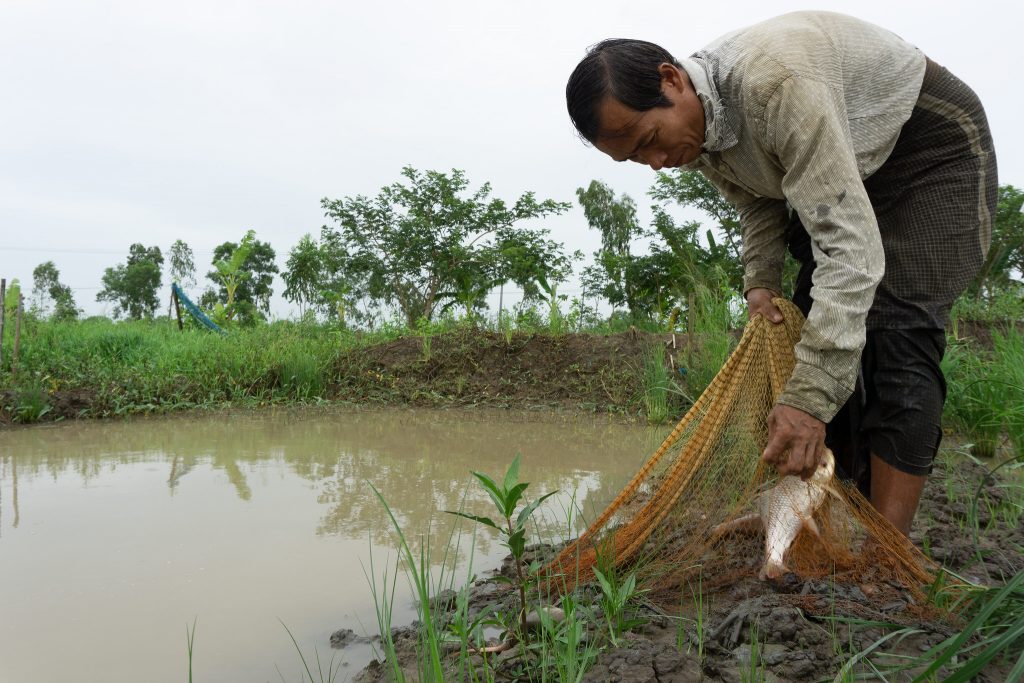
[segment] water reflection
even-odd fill
[[[358,412],[286,411],[61,424],[0,432],[0,602],[0,660],[10,680],[82,680],[83,667],[102,672],[102,681],[137,681],[139,671],[178,670],[182,663],[180,629],[199,614],[201,655],[198,666],[208,680],[278,680],[275,663],[291,662],[296,653],[276,619],[284,619],[308,652],[315,643],[323,652],[330,632],[343,626],[362,632],[375,620],[362,568],[369,556],[368,537],[381,554],[394,546],[386,515],[367,482],[381,489],[409,536],[415,539],[432,524],[436,561],[453,518],[442,513],[465,502],[469,512],[486,513],[489,503],[469,478],[470,469],[499,475],[518,452],[531,498],[551,490],[577,491],[579,506],[588,512],[607,503],[660,440],[661,432],[599,420],[546,418],[529,414],[402,411]],[[491,536],[481,534],[476,547],[478,562],[496,564],[498,551]],[[564,517],[554,505],[551,534],[565,534]],[[62,657],[52,657],[53,642],[61,643]]]
[[[388,501],[402,525],[421,530],[444,511],[465,507],[471,512],[486,513],[488,501],[478,488],[470,485],[469,470],[481,470],[498,476],[517,453],[522,455],[524,477],[531,482],[530,497],[552,490],[563,491],[562,507],[568,506],[568,495],[576,493],[576,505],[587,514],[608,501],[660,437],[659,433],[607,421],[569,418],[541,420],[530,414],[402,411],[308,413],[287,411],[272,413],[248,414],[231,413],[212,416],[58,425],[0,433],[0,478],[11,497],[14,527],[19,523],[18,482],[46,475],[55,479],[74,475],[87,487],[124,466],[142,463],[166,463],[168,493],[174,496],[201,465],[223,475],[241,501],[251,501],[254,495],[249,478],[267,475],[271,463],[285,463],[286,470],[308,482],[310,493],[325,510],[314,532],[390,544],[388,517],[367,483],[372,482]]]

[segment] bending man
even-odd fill
[[[828,441],[846,475],[855,479],[880,513],[907,535],[940,441],[945,384],[940,368],[951,305],[978,272],[989,244],[997,191],[996,160],[983,106],[970,88],[913,46],[887,30],[842,14],[798,11],[726,35],[687,59],[678,60],[657,45],[637,40],[607,40],[593,47],[571,75],[566,89],[569,114],[580,134],[612,159],[647,164],[653,169],[684,167],[701,171],[736,207],[742,219],[744,290],[750,313],[778,322],[782,314],[770,301],[781,292],[781,272],[786,248],[802,263],[793,299],[807,315],[792,377],[769,416],[769,439],[762,457],[784,474],[811,475]]]

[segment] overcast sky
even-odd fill
[[[249,227],[276,249],[280,266],[303,233],[317,234],[324,221],[319,199],[369,194],[397,180],[403,164],[422,169],[464,169],[473,187],[490,180],[496,195],[511,201],[529,189],[541,197],[574,202],[574,210],[548,222],[554,238],[589,255],[600,243],[575,204],[575,189],[598,177],[644,206],[654,173],[636,164],[616,164],[579,142],[565,112],[563,85],[587,46],[607,37],[636,37],[658,42],[678,56],[688,55],[725,32],[792,10],[813,8],[843,11],[892,29],[973,86],[986,106],[999,160],[1000,182],[1024,187],[1024,137],[1021,132],[1022,9],[1015,3],[990,0],[951,3],[878,1],[805,3],[777,0],[718,2],[498,2],[223,2],[212,0],[71,2],[0,0],[0,276],[20,279],[28,293],[34,266],[52,259],[88,314],[109,312],[109,305],[95,302],[104,268],[124,261],[132,241],[166,248],[179,237],[193,248],[202,280],[216,244],[239,239]],[[287,317],[294,309],[279,296],[284,284],[276,279],[273,313]]]

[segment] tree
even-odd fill
[[[111,301],[115,303],[114,314],[115,319],[125,313],[131,319],[151,318],[158,305],[157,292],[161,284],[161,270],[163,259],[160,249],[156,246],[147,248],[138,242],[130,246],[129,255],[126,263],[112,268],[106,268],[102,280],[103,287],[97,295],[97,301]]]
[[[192,249],[183,240],[179,239],[170,246],[169,257],[170,277],[172,281],[177,283],[183,288],[196,285],[194,257]]]
[[[71,289],[59,281],[59,271],[51,260],[37,266],[33,272],[33,306],[40,315],[44,315],[52,302],[54,308],[51,318],[55,320],[72,320],[77,318],[80,312],[75,303]]]
[[[740,293],[743,287],[742,236],[739,213],[719,192],[717,188],[700,173],[696,171],[678,170],[674,172],[658,172],[656,181],[648,193],[651,198],[661,202],[662,206],[674,202],[680,206],[696,208],[712,218],[718,224],[705,231],[707,263],[716,267],[726,274],[729,284]],[[694,229],[690,239],[699,245],[699,239]]]
[[[1003,185],[998,188],[997,210],[993,220],[991,243],[980,271],[967,292],[977,299],[985,298],[991,300],[995,292],[1021,286],[1024,273],[1024,205],[1024,191],[1010,185]]]
[[[598,181],[592,181],[588,189],[578,188],[577,195],[590,226],[602,234],[602,247],[595,255],[595,264],[584,270],[583,284],[590,290],[601,294],[614,306],[626,305],[632,320],[664,318],[673,307],[685,308],[690,294],[701,288],[718,290],[725,284],[739,290],[742,286],[742,266],[740,260],[738,212],[718,194],[718,190],[698,173],[680,172],[676,174],[660,173],[648,194],[660,203],[652,206],[653,218],[649,228],[642,228],[637,220],[635,202],[625,194],[617,198],[612,189]],[[704,230],[705,243],[701,241],[702,224],[696,221],[678,221],[665,209],[668,202],[694,207],[710,215],[717,223],[716,228]],[[638,240],[646,240],[649,246],[647,254],[633,255],[630,246]]]
[[[223,302],[226,309],[230,307],[231,317],[246,325],[265,319],[269,313],[270,299],[273,293],[273,275],[279,272],[275,262],[276,254],[270,244],[255,239],[255,231],[249,230],[241,243],[225,242],[214,249],[213,260],[214,270],[207,272],[207,277],[215,283],[217,289],[204,293],[200,303],[212,308],[218,299]],[[227,276],[224,268],[231,271]],[[229,283],[232,288],[229,296]]]
[[[321,240],[326,277],[333,282],[343,282],[357,298],[365,297],[376,303],[397,306],[411,327],[421,318],[430,319],[437,313],[460,303],[468,312],[481,305],[486,292],[511,278],[527,291],[538,292],[567,274],[569,259],[562,252],[562,245],[546,239],[547,229],[518,227],[524,221],[560,214],[570,206],[550,200],[538,202],[532,192],[525,193],[510,207],[502,200],[489,198],[491,187],[487,182],[471,194],[465,174],[454,168],[450,174],[433,171],[422,173],[406,166],[401,172],[407,183],[399,182],[383,188],[374,199],[361,196],[321,200],[326,215],[337,227],[322,227]]]
[[[289,254],[282,277],[285,284],[283,295],[286,300],[299,304],[300,316],[304,316],[307,307],[315,307],[323,301],[322,291],[325,284],[324,266],[319,246],[308,232],[299,241]]]
[[[576,194],[590,227],[599,231],[602,239],[602,248],[594,254],[595,264],[584,271],[583,284],[589,290],[600,294],[614,306],[624,305],[628,308],[631,319],[635,320],[639,317],[644,306],[639,300],[641,293],[638,287],[637,277],[642,268],[638,268],[639,260],[631,254],[631,242],[645,235],[637,219],[635,202],[627,194],[616,198],[613,190],[601,181],[593,180],[586,190],[578,187]]]

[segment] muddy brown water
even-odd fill
[[[386,515],[367,482],[379,487],[412,540],[431,529],[434,561],[438,561],[453,520],[441,511],[461,506],[475,513],[487,513],[486,496],[470,482],[470,469],[499,475],[517,452],[532,496],[559,489],[544,510],[543,532],[551,540],[565,535],[571,493],[587,516],[611,499],[660,441],[666,431],[590,418],[497,412],[385,411],[283,411],[48,425],[0,432],[0,681],[179,681],[187,678],[186,627],[197,621],[193,670],[198,681],[302,681],[302,664],[282,621],[291,631],[307,658],[342,662],[341,680],[352,677],[372,655],[369,644],[332,651],[329,634],[344,627],[369,636],[377,632],[374,609],[365,573],[372,554],[378,569],[396,557]],[[478,574],[495,567],[505,552],[490,534],[478,534],[473,563]],[[395,624],[413,619],[408,591],[400,575]],[[465,572],[469,553],[462,553],[459,571]]]

